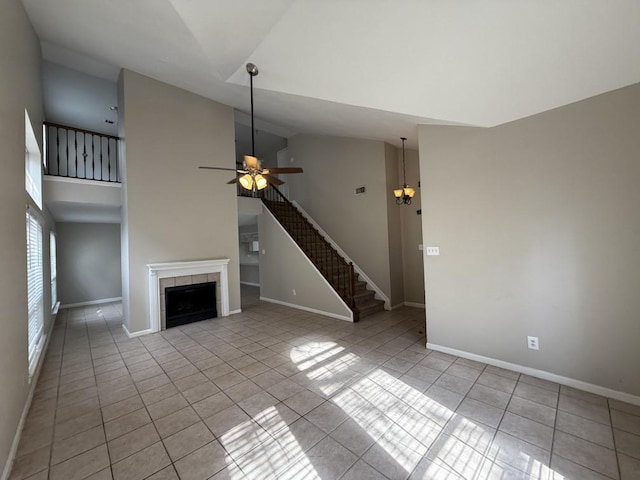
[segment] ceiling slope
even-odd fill
[[[58,0],[54,2],[23,0],[49,60],[103,77],[124,67],[248,112],[246,61],[257,63],[261,71],[256,80],[256,112],[259,117],[297,131],[393,140],[402,135],[412,136],[418,123],[493,126],[544,111],[640,81],[640,3],[636,0],[483,0],[268,0]]]

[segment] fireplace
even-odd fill
[[[209,260],[182,261],[148,264],[149,274],[149,333],[163,330],[167,327],[166,322],[166,303],[165,292],[167,288],[184,286],[211,282],[215,282],[216,294],[216,311],[218,316],[226,317],[230,314],[229,307],[228,267],[229,259],[213,259]]]
[[[166,309],[166,328],[168,328],[217,317],[216,292],[216,282],[208,282],[195,284],[170,287],[166,288],[164,293]]]

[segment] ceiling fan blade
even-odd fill
[[[220,170],[225,171],[236,171],[236,169],[232,168],[217,167],[205,166],[199,166],[200,169]]]
[[[234,184],[238,182],[238,177],[236,177],[232,179],[225,183],[230,184]]]
[[[298,167],[282,167],[278,168],[269,168],[264,170],[263,173],[264,175],[265,171],[270,174],[277,174],[298,173],[303,173],[303,169]]]
[[[271,183],[273,185],[278,186],[284,184],[285,182],[275,177],[274,177],[267,175],[263,178],[266,178],[267,182]]]

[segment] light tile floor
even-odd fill
[[[243,314],[201,322],[130,340],[121,330],[121,306],[116,304],[67,310],[59,316],[26,425],[11,479],[49,480],[200,479],[332,479],[355,480],[398,479],[640,479],[640,408],[520,374],[424,349],[424,312],[409,308],[380,314],[352,324],[257,301],[247,296]]]

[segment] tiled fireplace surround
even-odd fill
[[[159,280],[160,298],[160,307],[161,329],[166,330],[166,304],[165,289],[169,287],[189,285],[211,282],[216,282],[216,311],[220,317],[221,307],[221,298],[220,277],[220,273],[208,273],[210,274],[187,275],[163,278]]]
[[[230,259],[213,259],[207,260],[180,262],[168,262],[151,264],[147,265],[149,272],[149,298],[150,332],[156,332],[165,329],[166,319],[165,289],[169,287],[195,284],[214,281],[216,285],[216,308],[218,317],[224,317],[229,315],[229,300],[227,267]]]

